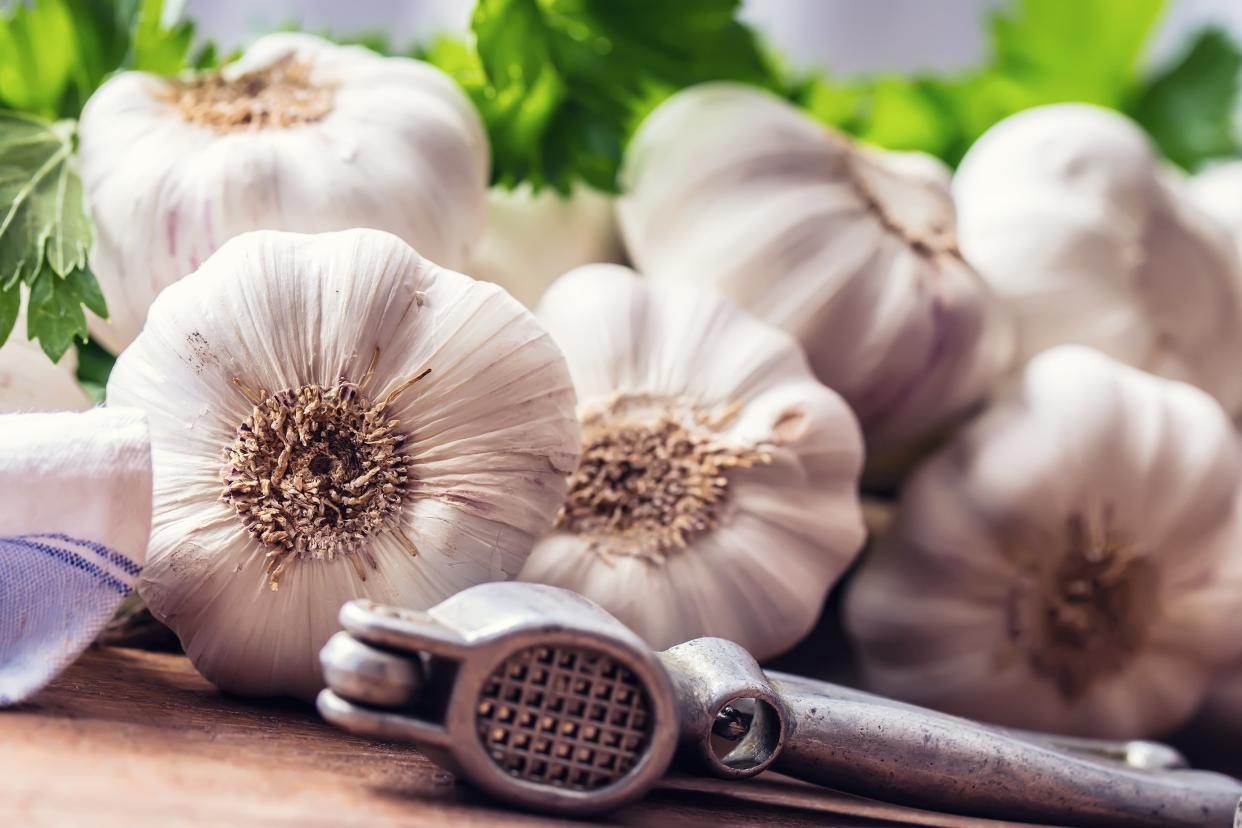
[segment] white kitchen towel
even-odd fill
[[[147,425],[141,412],[123,409],[99,409],[83,413],[0,415],[0,706],[17,703],[39,690],[76,659],[103,628],[133,587],[144,560],[151,524],[151,455]]]

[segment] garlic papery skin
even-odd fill
[[[197,268],[224,241],[246,231],[265,229],[317,232],[370,227],[392,232],[444,267],[462,268],[483,229],[489,149],[476,110],[456,84],[438,69],[413,59],[380,56],[360,47],[336,45],[306,34],[278,33],[258,39],[238,61],[213,74],[172,81],[132,71],[109,80],[88,101],[80,122],[81,173],[97,239],[90,261],[107,300],[111,319],[93,324],[93,332],[110,350],[119,351],[138,334],[151,302],[161,289]]]
[[[579,266],[594,263],[619,263],[623,257],[614,211],[614,198],[580,183],[566,196],[548,187],[534,193],[529,184],[523,183],[512,189],[494,187],[489,190],[486,229],[466,268],[474,277],[499,284],[530,309],[534,308],[542,294],[557,277]]]
[[[955,176],[953,188],[958,210],[959,236],[963,253],[1001,296],[1018,320],[1020,360],[1059,344],[1084,344],[1154,373],[1195,384],[1213,394],[1231,414],[1242,413],[1242,372],[1236,371],[1236,354],[1242,353],[1242,268],[1228,235],[1190,202],[1182,183],[1159,163],[1147,138],[1138,126],[1120,114],[1085,104],[1061,104],[1029,110],[1002,121],[984,134],[966,155]]]
[[[616,615],[658,650],[705,634],[735,640],[761,659],[788,649],[807,633],[819,615],[828,590],[855,557],[865,535],[856,484],[862,463],[861,435],[850,409],[838,395],[815,380],[794,339],[746,314],[722,297],[681,284],[649,285],[634,272],[618,265],[591,265],[565,275],[545,293],[537,314],[566,354],[579,400],[583,453],[554,532],[538,542],[519,577],[576,590]]]
[[[1010,368],[1012,329],[993,296],[956,251],[953,204],[935,161],[861,147],[767,92],[733,84],[712,83],[685,90],[662,104],[644,121],[627,152],[619,214],[625,245],[637,269],[658,282],[688,281],[719,290],[759,317],[793,334],[804,347],[817,377],[844,397],[854,409],[866,434],[869,463],[955,421],[984,397],[997,377]]]
[[[1242,161],[1230,161],[1216,164],[1191,177],[1186,184],[1186,190],[1197,207],[1214,219],[1228,232],[1236,247],[1242,252]]]
[[[81,411],[91,408],[91,400],[76,380],[76,352],[71,348],[59,363],[53,364],[36,343],[25,338],[26,324],[24,315],[20,315],[10,336],[0,348],[0,414],[30,412]]]
[[[1014,389],[912,474],[903,489],[894,531],[865,558],[849,587],[844,614],[868,687],[886,695],[990,721],[1053,732],[1116,737],[1142,737],[1166,733],[1187,719],[1203,700],[1215,673],[1242,655],[1236,620],[1242,611],[1242,454],[1228,415],[1212,397],[1190,385],[1155,377],[1081,346],[1061,346],[1032,359]]]
[[[155,470],[154,521],[148,563],[139,591],[155,616],[176,631],[198,670],[222,689],[245,694],[287,694],[309,699],[321,688],[318,651],[339,625],[336,617],[343,602],[360,597],[409,608],[428,607],[467,586],[516,574],[536,537],[549,529],[567,490],[566,476],[577,466],[579,439],[572,384],[562,354],[533,316],[499,288],[433,265],[393,235],[369,229],[314,235],[260,231],[231,239],[198,270],[164,291],[154,303],[144,331],[119,359],[108,384],[108,404],[132,405],[149,413]]]

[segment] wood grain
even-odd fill
[[[31,702],[0,712],[0,826],[139,828],[146,826],[367,826],[373,828],[428,826],[548,826],[578,824],[509,811],[482,799],[410,748],[364,740],[329,727],[307,706],[225,697],[194,672],[184,656],[107,648],[91,652]],[[593,823],[632,826],[841,826],[845,828],[898,824],[995,828],[1003,823],[956,818],[896,808],[776,777],[741,783],[673,776],[647,799]]]

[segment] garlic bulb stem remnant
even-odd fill
[[[765,320],[792,333],[804,347],[817,377],[844,397],[857,413],[867,437],[870,462],[904,450],[973,409],[1011,362],[1013,333],[997,301],[957,252],[953,206],[946,183],[949,175],[933,160],[860,147],[768,93],[734,84],[718,83],[691,88],[668,99],[645,120],[628,151],[619,214],[627,248],[639,269],[656,281],[687,281],[717,289]]]
[[[108,386],[109,403],[141,407],[150,417],[155,471],[154,520],[149,557],[139,590],[155,616],[176,631],[195,666],[218,687],[242,694],[311,697],[321,688],[318,651],[335,630],[340,605],[358,596],[407,607],[428,607],[466,586],[515,575],[537,537],[550,528],[578,459],[579,437],[572,386],[563,356],[537,321],[501,289],[435,266],[390,234],[370,229],[310,236],[264,231],[231,239],[198,270],[160,294],[143,333],[118,361]]]
[[[385,413],[413,384],[431,372],[430,367],[398,385],[374,404],[363,395],[373,375],[373,365],[379,354],[377,349],[368,372],[359,384],[343,382],[327,390],[314,384],[268,396],[243,389],[256,408],[238,429],[238,437],[227,452],[224,499],[233,505],[249,533],[269,548],[267,574],[273,591],[278,589],[280,575],[292,560],[348,554],[361,579],[366,579],[359,548],[374,531],[388,528],[416,555],[416,548],[392,522],[408,491],[408,470],[416,458],[399,452],[405,440],[397,431],[400,423]],[[378,566],[363,546],[360,551],[372,568]]]
[[[1141,128],[1120,114],[1085,104],[1060,104],[1032,109],[1001,121],[981,137],[964,158],[953,180],[962,250],[1018,319],[1021,360],[1060,344],[1086,344],[1134,366],[1206,389],[1234,415],[1242,411],[1242,373],[1237,372],[1235,355],[1242,351],[1242,264],[1226,233],[1193,205],[1178,177],[1162,167]]]
[[[1242,655],[1234,624],[1242,606],[1242,449],[1226,414],[1215,400],[1192,386],[1153,377],[1085,348],[1063,345],[1031,360],[1018,386],[914,473],[903,491],[894,532],[864,561],[847,594],[846,618],[870,686],[888,695],[1003,724],[1083,735],[1142,737],[1166,733],[1189,717],[1203,700],[1216,672]]]
[[[583,451],[553,532],[538,542],[520,578],[574,589],[617,615],[658,649],[705,634],[734,639],[762,658],[786,650],[807,633],[820,613],[826,593],[855,557],[865,535],[856,486],[862,461],[861,434],[844,400],[815,381],[795,341],[716,295],[679,284],[651,285],[628,268],[595,264],[575,270],[556,282],[540,302],[539,315],[566,354],[578,394]]]
[[[130,71],[110,79],[87,102],[80,124],[82,177],[97,236],[90,262],[109,304],[110,320],[92,322],[92,335],[116,352],[136,337],[152,300],[165,287],[198,268],[223,242],[243,232],[264,229],[318,232],[370,227],[393,232],[437,263],[456,268],[466,262],[483,229],[489,151],[477,112],[458,86],[435,67],[412,59],[379,56],[360,47],[340,46],[306,34],[278,33],[258,39],[238,61],[215,72],[172,81]]]

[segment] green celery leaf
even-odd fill
[[[614,190],[622,149],[639,120],[658,100],[688,85],[714,79],[732,79],[774,88],[779,84],[753,33],[735,19],[740,0],[633,0],[622,5],[608,0],[480,0],[472,20],[472,43],[444,39],[432,45],[422,56],[457,79],[478,106],[493,146],[493,182],[508,186],[527,180],[533,187],[552,186],[565,192],[578,179],[605,190]]]
[[[1239,89],[1238,71],[1242,68],[1242,51],[1226,33],[1215,27],[1201,31],[1179,61],[1153,78],[1142,91],[1133,109],[1133,116],[1144,126],[1167,157],[1188,170],[1193,170],[1210,159],[1236,154],[1239,148],[1234,126],[1233,117]]]
[[[106,315],[106,308],[96,280],[88,269],[76,269],[64,277],[57,276],[49,267],[44,267],[31,284],[27,310],[27,335],[30,340],[38,340],[43,351],[54,362],[58,362],[75,340],[85,341],[89,338],[83,306],[100,315]]]

